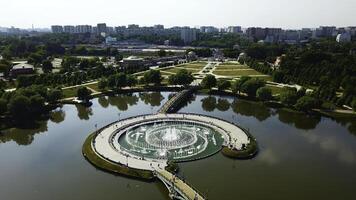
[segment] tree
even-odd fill
[[[105,79],[101,79],[98,83],[98,87],[100,90],[104,90],[108,85],[108,81]]]
[[[119,74],[116,74],[109,76],[108,81],[108,85],[109,87],[114,89],[117,88],[121,88],[127,86],[127,78],[126,74],[122,73],[117,73]]]
[[[162,49],[158,51],[158,56],[161,57],[165,57],[167,54],[165,50]]]
[[[296,105],[295,103],[295,108],[298,110],[303,111],[307,111],[317,107],[318,105],[318,103],[316,99],[312,97],[308,96],[304,96],[298,99]]]
[[[115,56],[115,61],[118,62],[122,60],[123,58],[123,56],[119,53],[118,52]]]
[[[201,83],[201,86],[205,89],[209,89],[209,90],[216,86],[217,82],[216,78],[215,77],[215,76],[209,74],[205,77],[204,78]]]
[[[258,89],[257,92],[257,98],[258,98],[263,101],[268,101],[272,99],[272,92],[270,88],[266,87],[262,87]]]
[[[52,103],[56,102],[57,101],[63,97],[63,93],[61,89],[51,89],[47,91],[47,100]]]
[[[45,105],[45,100],[42,96],[38,95],[34,95],[29,98],[30,102],[30,112],[35,114],[39,114],[42,113]]]
[[[169,84],[174,85],[188,85],[193,82],[194,78],[192,74],[185,69],[180,69],[175,75],[171,75],[168,80]]]
[[[5,77],[6,76],[9,74],[10,68],[10,63],[7,61],[1,60],[0,63],[0,73],[4,73]]]
[[[295,104],[297,100],[297,94],[295,90],[289,89],[286,91],[281,93],[280,95],[280,99],[283,104],[290,106]]]
[[[283,83],[284,78],[284,74],[283,73],[279,71],[275,71],[274,73],[273,71],[272,77],[274,82],[281,83]]]
[[[161,74],[159,70],[152,70],[152,69],[144,73],[144,75],[142,79],[143,83],[147,84],[151,84],[151,83],[156,85],[160,85],[160,84],[162,80]]]
[[[0,99],[0,115],[3,115],[7,110],[7,101],[4,99]]]
[[[217,86],[219,91],[223,91],[229,89],[231,86],[231,82],[227,80],[225,80],[219,79],[217,82]]]
[[[259,79],[250,79],[243,83],[241,87],[241,91],[247,94],[248,96],[255,97],[256,95],[257,90],[265,85],[265,82]]]
[[[79,99],[84,101],[88,101],[92,92],[87,88],[86,87],[82,87],[77,90],[77,95]]]
[[[21,95],[16,95],[11,98],[11,99],[8,106],[9,106],[9,110],[14,119],[25,119],[30,113],[30,102],[29,98]]]
[[[251,79],[251,77],[247,76],[242,76],[239,80],[234,82],[232,85],[232,89],[233,93],[237,93],[239,94],[241,90],[242,85],[247,81]]]
[[[42,70],[46,73],[52,72],[53,66],[51,61],[49,60],[44,60],[42,63]]]
[[[351,104],[354,111],[356,111],[356,99],[354,99]]]
[[[26,87],[30,86],[34,83],[35,79],[35,76],[33,75],[29,76],[23,75],[19,75],[21,76],[18,76],[16,80],[17,82],[17,88]]]
[[[137,76],[131,75],[127,75],[127,79],[126,77],[127,81],[127,86],[131,87],[136,85],[138,82],[137,78],[135,77]]]

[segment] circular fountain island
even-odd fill
[[[157,114],[151,115],[138,116],[118,121],[108,125],[89,136],[86,141],[83,147],[83,154],[94,165],[105,170],[131,176],[142,178],[154,178],[153,173],[158,169],[172,168],[173,163],[192,161],[205,158],[209,156],[213,155],[221,150],[224,155],[234,158],[249,158],[255,155],[257,151],[257,146],[256,142],[248,132],[236,125],[226,121],[208,116],[192,114]]]
[[[148,179],[152,179],[156,178],[163,182],[168,189],[169,195],[172,199],[197,200],[202,200],[207,199],[187,183],[177,177],[175,173],[178,169],[176,163],[183,162],[192,161],[205,158],[219,152],[222,148],[222,153],[228,157],[244,159],[253,157],[257,152],[257,144],[255,140],[247,131],[232,123],[216,118],[203,115],[191,114],[167,114],[167,112],[177,109],[181,102],[193,92],[192,88],[180,92],[170,99],[160,110],[158,114],[137,116],[121,120],[108,125],[102,128],[89,136],[86,140],[83,146],[83,154],[87,160],[97,167],[110,172],[137,178]]]

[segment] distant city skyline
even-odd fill
[[[244,27],[275,27],[287,29],[314,28],[321,26],[335,26],[340,27],[356,25],[355,17],[356,1],[350,0],[341,0],[337,1],[325,0],[315,0],[311,1],[303,0],[298,1],[272,0],[268,1],[252,0],[247,1],[235,0],[222,0],[218,1],[208,0],[152,0],[148,1],[142,0],[132,0],[128,1],[116,0],[103,0],[95,3],[89,3],[84,0],[64,0],[56,2],[41,0],[24,1],[18,0],[4,1],[6,0],[0,0],[2,7],[0,14],[0,27],[8,27],[12,26],[22,28],[31,28],[33,24],[35,28],[50,28],[51,25],[73,25],[84,24],[95,25],[98,23],[105,23],[109,26],[115,26],[133,24],[138,24],[141,26],[152,26],[156,24],[161,24],[166,27],[179,26],[187,26],[196,27],[209,25],[219,27],[235,26],[236,25]]]

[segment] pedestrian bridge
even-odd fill
[[[167,188],[169,192],[169,196],[173,199],[190,200],[205,200],[206,198],[191,186],[187,183],[180,179],[178,177],[171,173],[166,170],[161,169],[157,169],[153,172],[157,178],[162,181]]]
[[[179,92],[170,99],[159,109],[158,113],[172,113],[180,108],[178,107],[183,103],[181,102],[185,102],[186,98],[187,98],[193,93],[194,89],[195,88],[188,88],[190,89],[186,89]]]

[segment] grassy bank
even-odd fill
[[[257,143],[255,139],[250,137],[250,144],[249,144],[242,150],[236,151],[238,150],[233,150],[227,147],[224,147],[222,150],[223,155],[224,155],[230,158],[239,159],[250,159],[254,157],[257,153],[258,151],[258,147]]]
[[[115,163],[110,162],[103,159],[96,154],[93,150],[91,146],[92,141],[94,138],[95,134],[93,133],[86,139],[83,145],[82,152],[85,158],[96,167],[105,171],[130,177],[148,180],[153,180],[154,176],[152,172],[151,171],[141,170],[129,168],[124,165],[122,165]]]

